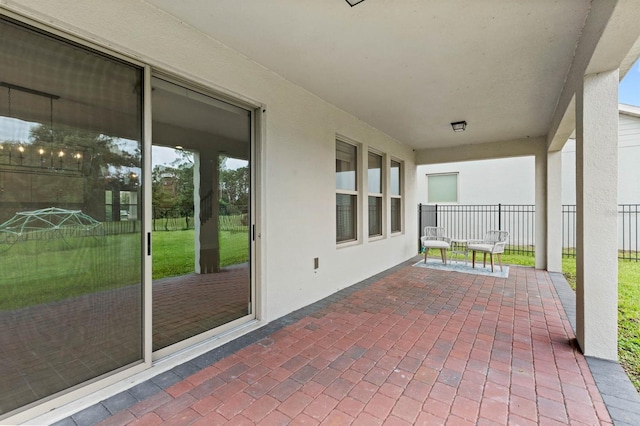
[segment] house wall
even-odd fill
[[[264,106],[261,154],[259,165],[259,216],[257,226],[260,261],[258,293],[262,296],[260,308],[261,318],[270,321],[405,260],[415,255],[416,187],[414,155],[411,149],[215,40],[181,23],[167,14],[144,3],[121,0],[105,2],[100,0],[43,2],[36,0],[1,1],[7,8],[130,57],[208,88]],[[363,154],[369,147],[403,162],[404,178],[405,232],[373,241],[364,238],[357,244],[338,249],[335,242],[335,139],[337,133],[361,144]],[[313,260],[319,258],[319,269],[314,270]]]
[[[535,198],[535,184],[534,180],[535,168],[535,162],[534,157],[515,157],[511,158],[427,165],[417,167],[417,195],[420,203],[428,204],[427,181],[427,175],[441,173],[458,173],[458,204],[534,204]]]
[[[618,134],[618,204],[640,204],[640,167],[637,167],[640,163],[640,117],[623,113],[619,113]],[[563,204],[576,204],[575,189],[575,168],[576,148],[574,139],[569,139],[562,152],[562,183],[563,189],[562,196]]]

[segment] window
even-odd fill
[[[428,203],[454,203],[458,202],[458,173],[452,173],[448,174],[441,174],[427,175],[427,179]]]
[[[393,233],[402,231],[402,194],[401,190],[402,176],[401,163],[393,160],[391,160],[390,171],[390,192],[391,200],[390,198],[391,210],[391,232]]]
[[[336,242],[341,243],[349,241],[353,241],[357,239],[357,190],[357,147],[348,143],[337,140],[336,143]]]
[[[372,152],[368,152],[368,207],[369,229],[369,236],[372,237],[382,235],[382,198],[382,156]]]

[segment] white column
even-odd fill
[[[547,270],[551,272],[562,272],[562,151],[547,152],[547,209],[546,213],[547,217]]]
[[[576,145],[577,263],[576,319],[578,343],[585,355],[612,360],[617,359],[617,180],[618,97],[619,74],[617,70],[584,76],[582,88],[576,94],[576,114],[577,134]]]
[[[535,269],[546,269],[547,254],[547,209],[546,205],[547,197],[547,165],[546,144],[541,144],[541,146],[537,151],[535,157],[535,205],[536,209],[535,220]]]
[[[215,273],[220,271],[220,261],[218,219],[219,219],[218,152],[195,152],[194,157],[194,216],[196,240],[194,246],[196,255],[195,260],[195,272],[199,274]],[[206,206],[205,212],[201,209],[203,201]]]
[[[194,241],[194,251],[195,255],[194,264],[194,271],[197,275],[203,273],[200,266],[201,260],[201,243],[200,236],[202,232],[202,228],[200,218],[201,213],[200,210],[201,206],[200,202],[201,186],[201,157],[199,152],[194,152],[193,180],[194,186],[193,196],[194,212],[194,231],[196,237]]]

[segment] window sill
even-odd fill
[[[336,243],[336,248],[339,249],[350,247],[352,247],[360,244],[360,241],[356,240],[351,240],[347,241]]]

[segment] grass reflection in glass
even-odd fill
[[[0,309],[6,310],[64,299],[73,296],[92,293],[124,286],[140,282],[140,247],[138,234],[121,235],[92,238],[82,237],[64,240],[60,239],[47,241],[21,241],[4,251],[0,259],[0,295]]]
[[[60,240],[19,242],[1,253],[0,260],[0,310],[12,310],[27,306],[51,302],[77,296],[140,283],[141,277],[140,234],[121,234],[95,238],[78,238],[70,243]],[[153,234],[154,279],[191,273],[194,271],[194,230],[159,232]],[[221,263],[223,267],[248,261],[248,233],[235,233],[222,231],[220,235]]]
[[[183,231],[161,231],[153,233],[153,279],[182,275],[194,272],[194,265],[195,261],[194,246],[195,230],[185,230]],[[223,267],[248,262],[248,234],[244,232],[236,232],[220,231],[220,265]]]

